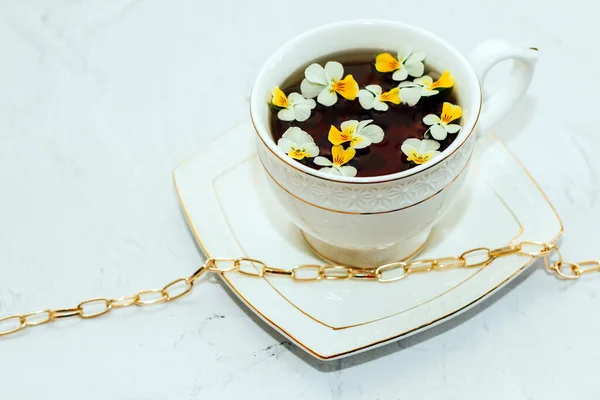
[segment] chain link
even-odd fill
[[[389,263],[373,269],[360,269],[339,265],[323,265],[305,264],[286,269],[271,267],[259,260],[251,258],[210,258],[189,277],[176,279],[159,289],[142,290],[134,294],[113,299],[95,298],[81,302],[77,307],[60,309],[46,309],[22,315],[13,315],[0,318],[0,338],[23,330],[27,328],[45,324],[60,319],[74,317],[89,319],[99,317],[117,309],[133,306],[148,306],[177,300],[191,292],[197,280],[206,272],[218,274],[237,272],[250,277],[259,278],[268,275],[288,276],[296,282],[314,282],[322,280],[344,280],[348,279],[377,281],[384,283],[393,282],[404,279],[411,275],[462,268],[484,268],[498,258],[514,255],[518,255],[533,258],[543,258],[546,268],[558,278],[566,280],[575,280],[586,274],[600,271],[600,259],[582,261],[578,263],[564,261],[561,253],[556,244],[531,241],[523,241],[517,244],[494,249],[483,247],[471,249],[457,256]]]

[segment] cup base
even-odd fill
[[[303,231],[301,231],[305,240],[312,251],[319,257],[331,264],[346,266],[359,269],[374,269],[382,265],[393,262],[405,261],[415,256],[422,251],[426,244],[432,230],[429,230],[420,234],[409,240],[384,247],[370,248],[365,249],[340,247],[323,241]]]

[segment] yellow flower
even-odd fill
[[[384,134],[382,129],[376,125],[368,125],[374,120],[366,120],[362,121],[352,120],[341,123],[341,131],[332,125],[329,132],[328,138],[331,143],[335,145],[340,145],[346,142],[350,142],[350,146],[355,149],[361,149],[366,147],[373,143],[379,143],[383,140]]]
[[[315,158],[314,162],[318,165],[324,167],[319,170],[334,175],[351,177],[356,176],[357,172],[355,167],[344,165],[354,158],[356,152],[354,148],[350,147],[344,150],[340,144],[332,147],[332,161],[324,157],[320,156]]]
[[[390,102],[394,104],[400,104],[401,101],[399,95],[399,90],[398,88],[394,88],[390,90],[390,91],[382,93],[379,97],[380,97],[380,101],[385,102]]]
[[[272,94],[272,99],[271,103],[276,106],[282,108],[287,109],[289,106],[289,101],[287,97],[283,91],[278,87],[277,87],[273,89]]]
[[[361,89],[358,94],[359,101],[362,107],[367,110],[372,109],[372,108],[379,111],[387,111],[390,107],[385,103],[388,102],[395,104],[400,104],[401,101],[399,93],[399,88],[394,88],[387,92],[382,92],[381,86],[377,85],[369,85],[364,88],[366,89]]]
[[[431,127],[429,129],[433,138],[437,140],[445,140],[448,134],[455,134],[462,128],[458,125],[449,123],[460,118],[462,115],[462,110],[460,106],[452,104],[448,102],[444,102],[442,111],[441,118],[434,114],[430,114],[424,117],[423,122]]]
[[[290,93],[289,98],[278,86],[272,90],[272,99],[271,103],[275,106],[281,108],[277,115],[280,120],[287,121],[293,121],[295,120],[301,122],[305,121],[311,116],[311,110],[315,108],[316,104],[314,100],[304,98],[301,94],[294,92]]]
[[[398,59],[387,53],[382,53],[377,55],[375,63],[376,70],[383,73],[394,72],[392,79],[399,81],[406,79],[409,75],[415,77],[419,77],[423,75],[424,71],[424,65],[423,61],[426,56],[422,53],[409,51],[405,52],[399,51],[397,54]]]
[[[434,82],[430,76],[426,75],[416,79],[411,82],[407,81],[399,83],[400,95],[404,103],[405,102],[410,105],[414,105],[419,101],[421,97],[425,97],[432,96],[439,93],[439,89],[452,87],[454,84],[454,80],[449,71],[444,71],[438,80]]]
[[[422,88],[422,96],[432,96],[440,92],[436,89],[445,88],[451,88],[454,84],[454,79],[451,75],[449,71],[444,71],[438,80],[434,82],[430,76],[426,75],[416,79],[412,82],[402,82],[398,87],[406,87],[417,86]]]
[[[437,141],[428,139],[420,140],[415,138],[411,138],[404,141],[401,147],[402,152],[408,157],[408,161],[419,165],[429,161],[440,154],[439,149],[440,145]]]
[[[357,83],[351,74],[342,79],[344,72],[343,66],[339,62],[331,61],[326,63],[324,69],[321,65],[314,63],[305,69],[305,78],[301,83],[301,91],[303,96],[310,99],[317,97],[317,102],[325,106],[331,106],[337,102],[337,93],[348,100],[355,100],[359,89]]]
[[[398,70],[400,66],[400,62],[389,53],[381,53],[376,56],[376,60],[375,64],[376,70],[383,73],[387,73]]]
[[[440,77],[437,81],[433,82],[433,79],[429,76],[424,76],[415,80],[416,83],[422,83],[423,87],[428,90],[433,91],[439,88],[451,88],[454,84],[454,79],[451,75],[449,71],[444,71]]]

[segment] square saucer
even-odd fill
[[[450,270],[412,276],[405,280],[385,284],[369,281],[321,281],[313,283],[298,283],[284,276],[249,277],[235,272],[221,275],[226,284],[252,311],[291,341],[319,359],[328,360],[344,357],[412,335],[458,315],[484,299],[514,278],[533,262],[533,258],[520,255],[512,255],[495,260],[484,268]],[[273,267],[290,268],[299,264],[324,264],[322,260],[310,250],[301,233],[289,219],[270,191],[256,153],[253,128],[248,122],[224,134],[180,165],[174,172],[174,181],[185,215],[199,245],[207,257],[249,257],[258,259]],[[459,255],[466,250],[479,247],[500,247],[522,240],[553,242],[562,234],[562,224],[556,212],[540,188],[518,161],[494,135],[480,135],[465,187],[454,207],[436,227],[418,258],[430,258]]]

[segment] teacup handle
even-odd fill
[[[506,115],[526,91],[533,77],[534,67],[538,57],[538,49],[518,46],[503,40],[491,40],[481,44],[471,53],[469,60],[479,80],[483,91],[483,83],[490,69],[503,61],[513,59],[513,66],[509,76],[500,88],[490,93],[489,91],[483,93],[483,104],[477,128],[479,132],[486,132],[497,122]]]

